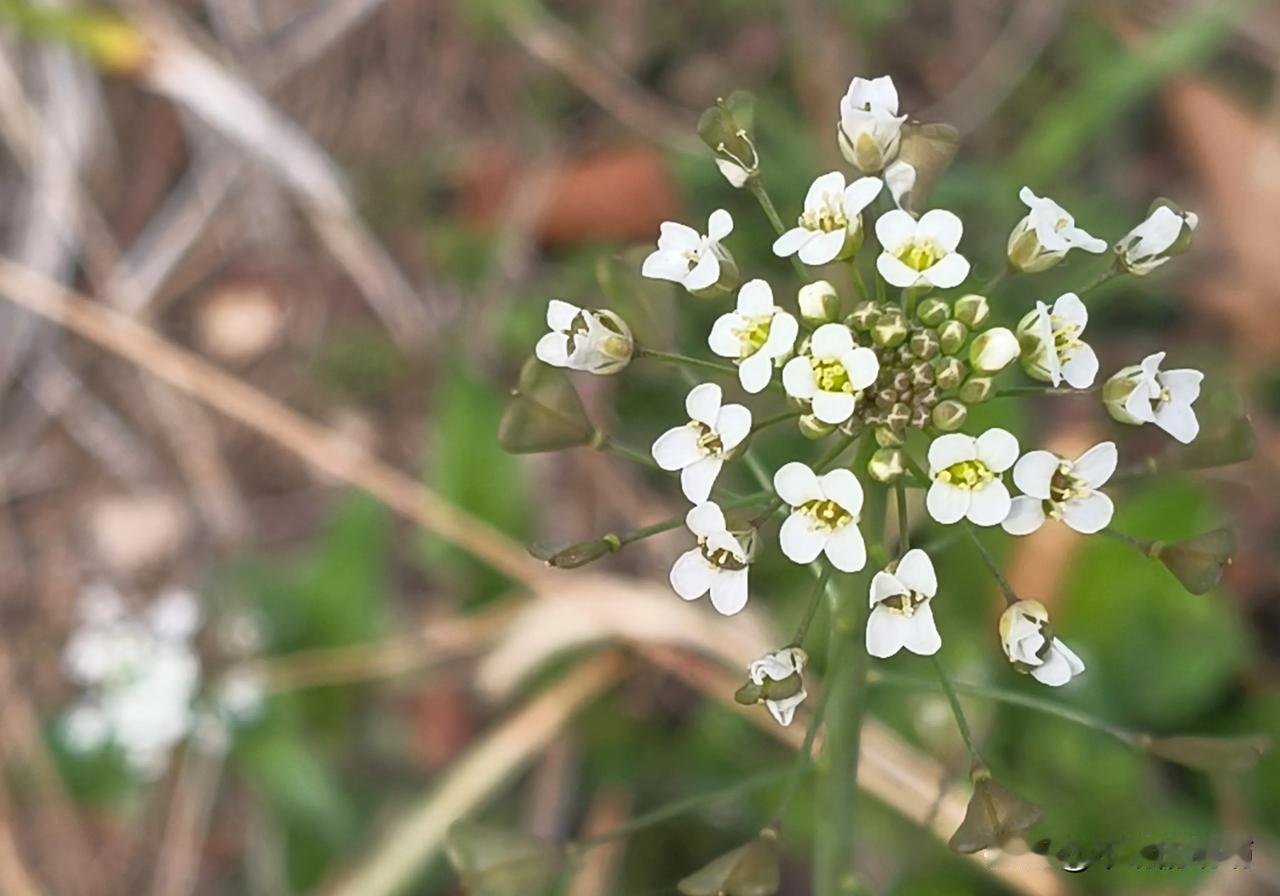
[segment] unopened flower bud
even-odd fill
[[[913,412],[910,406],[902,402],[898,402],[889,409],[885,417],[886,424],[892,429],[901,432],[911,423]]]
[[[1146,421],[1135,416],[1125,408],[1131,394],[1139,387],[1147,390],[1150,380],[1148,373],[1139,365],[1132,365],[1121,369],[1106,381],[1102,390],[1103,405],[1111,417],[1119,422],[1135,425],[1140,425]]]
[[[969,361],[976,372],[988,374],[998,373],[1018,358],[1021,350],[1017,336],[1007,328],[1001,327],[983,331],[976,336],[970,348]]]
[[[935,381],[935,373],[932,364],[927,360],[922,360],[914,363],[909,367],[912,383],[918,386],[925,386],[932,385]]]
[[[846,325],[858,332],[868,332],[880,315],[880,308],[876,303],[869,301],[864,301],[857,304],[849,315],[845,319]]]
[[[530,553],[551,567],[564,569],[577,568],[588,564],[620,549],[623,544],[616,535],[610,534],[598,539],[577,543],[555,551],[536,548],[530,548]]]
[[[908,333],[908,327],[900,311],[889,309],[882,312],[871,328],[872,341],[878,346],[885,347],[895,347],[902,344],[906,340]]]
[[[934,426],[945,432],[957,431],[964,424],[967,414],[967,407],[958,401],[951,399],[946,399],[938,403],[933,409],[931,416],[931,420]]]
[[[867,470],[869,475],[877,481],[884,483],[891,483],[900,478],[907,471],[902,448],[893,447],[891,448],[880,448],[873,453],[868,463]]]
[[[923,429],[928,425],[931,419],[931,412],[926,406],[916,406],[911,411],[908,419],[908,423],[912,428]]]
[[[986,322],[990,312],[989,303],[986,297],[978,294],[966,294],[955,301],[952,314],[955,318],[973,329],[979,328]]]
[[[798,294],[798,304],[802,319],[807,323],[815,327],[825,323],[833,322],[838,318],[840,309],[840,297],[832,284],[825,280],[820,280],[801,287]]]
[[[1115,248],[1118,264],[1125,270],[1137,276],[1145,276],[1171,258],[1184,252],[1189,248],[1199,219],[1194,213],[1186,212],[1168,200],[1158,200],[1152,206],[1148,217],[1116,243]]]
[[[835,428],[832,424],[826,423],[820,420],[810,412],[798,418],[798,429],[805,438],[812,440],[817,440],[823,438],[833,432]]]
[[[960,387],[958,396],[961,401],[968,405],[975,405],[987,401],[991,396],[994,390],[994,383],[990,377],[982,376],[971,376]]]
[[[938,327],[938,335],[940,348],[943,354],[952,355],[959,353],[968,337],[969,329],[965,324],[957,320],[948,320]]]
[[[616,313],[605,309],[587,310],[554,298],[548,305],[546,321],[551,331],[541,338],[536,346],[535,353],[539,360],[552,366],[604,375],[617,374],[630,362],[634,349],[634,341],[629,327]]]
[[[958,388],[965,378],[968,368],[964,362],[956,358],[945,358],[938,363],[935,369],[935,382],[939,389],[950,390]]]
[[[882,448],[895,448],[900,447],[904,444],[901,433],[888,426],[877,426],[874,431],[874,437],[878,445]]]
[[[916,310],[917,319],[927,327],[937,327],[951,316],[951,307],[944,301],[934,297],[929,297],[919,303]]]
[[[927,361],[938,355],[940,348],[940,342],[936,334],[930,330],[917,330],[911,334],[908,344],[913,357]]]

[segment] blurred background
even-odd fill
[[[720,206],[738,223],[729,243],[746,277],[765,276],[784,297],[798,286],[751,197],[723,181],[694,131],[699,111],[738,88],[753,91],[763,180],[788,220],[815,175],[844,166],[834,140],[838,101],[853,76],[893,75],[905,113],[958,127],[962,151],[930,202],[959,212],[979,278],[999,270],[1022,184],[1058,199],[1093,234],[1114,242],[1165,195],[1202,216],[1193,250],[1148,278],[1119,278],[1092,294],[1090,331],[1107,373],[1157,350],[1209,374],[1201,418],[1245,403],[1257,437],[1253,460],[1197,474],[1156,475],[1116,488],[1119,529],[1165,541],[1232,524],[1240,545],[1221,587],[1198,597],[1128,546],[1051,527],[1027,539],[990,538],[1019,593],[1042,600],[1090,671],[1054,698],[1129,730],[1163,734],[1278,734],[1280,375],[1280,7],[1271,2],[1024,0],[697,3],[386,0],[135,0],[99,6],[20,0],[0,4],[0,670],[0,894],[538,893],[556,841],[594,837],[681,798],[732,790],[588,851],[553,887],[568,896],[672,893],[677,880],[752,837],[770,815],[801,734],[730,702],[748,660],[786,640],[811,586],[774,551],[762,552],[748,612],[727,622],[669,593],[665,574],[686,538],[678,531],[642,542],[583,571],[551,573],[523,553],[523,543],[560,544],[653,523],[685,510],[674,480],[589,448],[515,458],[498,447],[498,421],[552,296],[596,307],[644,290],[655,344],[705,355],[704,333],[726,304],[677,296],[635,274],[663,219],[701,225]],[[1088,845],[1254,841],[1253,861],[1061,874],[958,857],[944,845],[967,800],[968,759],[944,700],[932,691],[874,688],[857,843],[870,893],[1280,893],[1280,757],[1240,774],[1199,774],[1140,753],[1093,728],[976,698],[964,704],[998,779],[1045,810],[1030,838]],[[948,588],[936,604],[947,666],[962,680],[1035,690],[1008,668],[993,630],[1002,603],[972,550],[921,522]],[[1161,454],[1163,433],[1117,426],[1086,398],[987,404],[973,419],[1067,454],[1110,436],[1131,461]],[[673,370],[637,364],[620,376],[574,380],[597,427],[640,452],[681,416],[684,382]],[[1092,278],[1102,261],[1072,257],[1071,264],[1003,285],[992,305],[1001,323]],[[784,821],[782,894],[807,894],[814,814],[805,786]],[[815,452],[794,433],[776,432],[760,447],[771,465]],[[444,861],[446,830],[463,820],[450,843],[469,885]],[[886,667],[927,675],[928,665],[901,655]]]

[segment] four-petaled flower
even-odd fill
[[[949,288],[959,285],[969,275],[970,263],[956,250],[963,233],[962,221],[953,213],[943,209],[931,209],[918,220],[904,210],[894,209],[877,218],[876,235],[884,250],[877,260],[877,269],[889,284],[900,288],[919,287]]]
[[[1012,466],[1018,458],[1019,448],[1016,438],[1004,429],[992,428],[976,438],[962,433],[952,433],[940,436],[931,443],[928,452],[930,486],[926,496],[926,506],[931,516],[940,523],[951,524],[965,518],[977,526],[993,526],[999,524],[1009,515],[1011,497],[1001,475]]]
[[[775,305],[772,291],[768,283],[761,279],[754,279],[744,284],[739,291],[736,310],[720,316],[714,323],[708,341],[710,347],[717,355],[737,360],[740,384],[747,393],[758,393],[768,387],[776,360],[787,356],[792,350],[798,333],[798,323],[794,316]]]
[[[751,412],[745,406],[737,404],[722,405],[722,390],[717,384],[705,383],[693,388],[688,394],[685,405],[690,418],[688,423],[670,429],[656,440],[652,447],[652,455],[662,469],[670,471],[680,470],[682,491],[691,502],[699,504],[707,500],[726,458],[747,437],[752,421]]]
[[[1153,422],[1183,444],[1192,442],[1199,433],[1199,423],[1192,406],[1199,396],[1204,373],[1193,369],[1159,370],[1166,353],[1160,352],[1147,356],[1140,364],[1124,368],[1111,377],[1103,387],[1104,404],[1111,416],[1121,422],[1138,425]]]
[[[1059,263],[1071,249],[1076,248],[1095,254],[1106,251],[1107,243],[1094,237],[1075,225],[1074,217],[1052,199],[1035,195],[1028,187],[1024,186],[1018,195],[1031,211],[1015,226],[1009,238],[1007,249],[1008,258],[1013,267],[1024,272],[1037,272],[1045,270]]]
[[[836,569],[846,572],[856,572],[864,567],[866,560],[865,542],[858,527],[864,496],[861,483],[850,469],[836,469],[819,476],[808,466],[799,462],[791,462],[779,469],[774,478],[774,487],[779,497],[792,508],[779,533],[780,547],[785,556],[797,563],[808,564],[823,553]]]
[[[807,660],[806,651],[794,646],[769,653],[750,664],[748,673],[751,682],[761,689],[762,699],[771,716],[783,727],[791,725],[797,708],[808,696],[803,686],[802,673]]]
[[[1018,335],[1023,348],[1021,356],[1023,366],[1029,376],[1058,386],[1064,379],[1072,388],[1083,389],[1092,386],[1099,367],[1098,359],[1093,349],[1079,338],[1088,323],[1087,308],[1075,293],[1065,293],[1056,300],[1051,309],[1038,300],[1035,309],[1027,313],[1018,324]]]
[[[728,530],[724,514],[715,502],[706,502],[693,507],[686,516],[686,524],[697,540],[697,546],[681,555],[670,570],[670,581],[677,594],[686,600],[694,600],[709,592],[712,606],[723,615],[732,615],[744,608],[748,597],[748,570],[750,559],[750,545]]]
[[[866,628],[866,649],[870,655],[881,658],[891,657],[904,647],[914,654],[925,656],[935,654],[942,645],[930,604],[937,591],[937,578],[932,562],[923,550],[913,549],[906,552],[895,564],[875,574],[870,585],[870,601],[871,609]]]
[[[656,250],[646,257],[641,270],[642,276],[681,283],[690,293],[707,290],[719,284],[732,288],[726,279],[736,280],[736,272],[731,257],[719,243],[733,231],[732,216],[725,209],[718,209],[710,214],[706,236],[701,235],[691,227],[677,222],[662,222]]]
[[[630,362],[634,349],[634,343],[630,329],[618,315],[608,310],[585,310],[562,300],[552,299],[548,304],[546,322],[551,331],[542,337],[535,346],[535,354],[538,359],[552,366],[604,375],[614,374],[620,371]]]
[[[1024,494],[1013,499],[1011,511],[1002,524],[1005,531],[1015,535],[1026,535],[1039,529],[1048,518],[1059,519],[1078,532],[1085,534],[1096,533],[1109,525],[1114,511],[1112,499],[1098,490],[1111,478],[1117,466],[1117,450],[1114,442],[1107,441],[1093,446],[1074,460],[1068,460],[1048,451],[1038,450],[1029,452],[1018,460],[1013,469],[1013,481]]]
[[[784,388],[790,396],[811,403],[814,416],[824,423],[836,425],[848,420],[853,414],[861,391],[874,383],[879,373],[879,361],[873,349],[856,346],[852,332],[844,323],[823,324],[815,330],[805,351],[787,362],[782,371]]]
[[[1198,218],[1194,213],[1181,211],[1164,204],[1157,206],[1145,219],[1117,242],[1115,249],[1119,261],[1127,271],[1138,276],[1146,276],[1187,245],[1198,223]]]
[[[840,101],[840,118],[838,126],[838,143],[843,156],[855,167],[864,173],[871,174],[881,170],[896,157],[900,144],[902,127],[907,115],[898,115],[898,97],[895,85],[889,75],[873,79],[853,78],[846,94]]]
[[[779,236],[772,246],[776,255],[786,257],[798,253],[800,261],[808,265],[822,265],[837,259],[848,259],[858,250],[863,236],[862,212],[881,191],[884,183],[877,177],[863,177],[846,186],[844,175],[839,172],[831,172],[814,179],[804,201],[804,210],[796,226]]]
[[[1004,651],[1017,671],[1031,674],[1037,681],[1050,686],[1062,686],[1085,670],[1085,664],[1061,640],[1055,637],[1045,608],[1039,601],[1021,600],[1008,607],[1000,618],[999,631]]]

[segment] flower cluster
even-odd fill
[[[651,456],[661,470],[679,472],[682,492],[692,505],[684,519],[695,545],[677,558],[669,576],[674,590],[689,601],[707,594],[718,613],[736,614],[748,603],[750,569],[764,529],[780,516],[777,540],[782,554],[796,564],[822,566],[847,574],[863,571],[883,533],[863,530],[869,489],[922,489],[927,513],[938,525],[993,528],[1024,536],[1054,519],[1085,535],[1110,526],[1114,502],[1103,490],[1117,470],[1118,446],[1109,439],[1070,459],[1039,448],[1024,451],[1015,435],[1001,428],[965,433],[970,408],[1000,396],[1043,393],[1092,395],[1121,424],[1154,424],[1184,444],[1198,434],[1195,403],[1203,376],[1191,369],[1162,370],[1165,353],[1156,353],[1097,384],[1100,357],[1084,339],[1089,316],[1082,289],[1036,300],[1033,308],[1001,313],[1013,326],[994,326],[990,293],[1004,277],[1034,274],[1061,264],[1071,253],[1102,254],[1108,245],[1082,228],[1061,204],[1024,186],[1019,195],[1028,212],[1010,230],[1003,273],[976,290],[964,288],[974,271],[962,248],[965,228],[959,216],[947,209],[918,210],[949,151],[921,152],[922,141],[954,141],[954,131],[907,120],[891,78],[854,78],[838,109],[837,146],[855,171],[822,173],[795,202],[798,212],[791,227],[780,221],[758,178],[760,161],[747,128],[739,125],[741,96],[707,111],[699,130],[732,186],[750,188],[778,230],[772,253],[790,260],[803,277],[792,308],[764,278],[739,284],[739,267],[726,243],[735,226],[727,210],[714,211],[704,230],[668,221],[642,267],[642,276],[675,282],[699,298],[737,297],[712,325],[706,346],[726,363],[687,358],[638,345],[617,314],[552,301],[536,356],[554,366],[603,374],[616,373],[637,357],[721,371],[751,397],[781,392],[792,412],[763,419],[746,404],[727,401],[721,383],[700,382],[687,394],[684,417],[653,442]],[[873,657],[937,653],[942,643],[932,604],[942,589],[929,554],[907,545],[904,533],[896,559],[880,560],[869,585],[864,647]],[[1084,672],[1084,662],[1055,636],[1044,605],[1008,593],[1009,607],[999,623],[999,641],[1013,668],[1053,687]],[[792,460],[760,480],[769,487],[749,516],[739,517],[736,508],[754,503],[722,486],[723,469],[747,453],[758,430],[791,419],[808,440],[831,440],[832,448],[820,463]],[[1115,245],[1111,265],[1099,280],[1124,274],[1144,276],[1186,248],[1197,218],[1163,201]],[[789,724],[803,696],[803,630],[794,642],[752,664],[742,702],[763,702],[779,723]],[[1001,390],[996,378],[1020,367],[1032,383]],[[594,558],[618,547],[576,553]]]

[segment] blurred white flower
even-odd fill
[[[1072,248],[1077,248],[1096,254],[1105,251],[1108,244],[1075,226],[1074,217],[1049,197],[1038,197],[1025,185],[1018,195],[1031,211],[1013,228],[1006,247],[1009,261],[1015,269],[1025,272],[1039,272],[1058,264]]]
[[[808,657],[800,647],[788,647],[768,654],[752,662],[749,667],[749,677],[752,683],[764,689],[764,704],[777,723],[785,727],[790,725],[798,707],[808,696],[803,686],[802,673]]]
[[[1092,534],[1106,527],[1112,519],[1114,507],[1110,498],[1098,490],[1110,479],[1116,469],[1118,456],[1115,443],[1109,441],[1093,446],[1074,460],[1068,460],[1048,451],[1039,450],[1028,452],[1018,460],[1013,469],[1013,481],[1024,494],[1013,499],[1010,513],[1002,524],[1005,531],[1015,535],[1025,535],[1038,530],[1048,518],[1059,519],[1078,532]]]
[[[676,222],[662,222],[656,250],[647,256],[642,266],[642,275],[650,278],[667,280],[680,283],[692,293],[707,290],[719,284],[729,289],[736,284],[736,270],[729,255],[719,243],[733,231],[733,221],[729,212],[719,208],[709,216],[707,235],[703,236],[689,226]]]
[[[879,372],[879,360],[871,348],[856,346],[852,332],[845,324],[831,323],[817,327],[803,353],[787,362],[782,371],[783,383],[788,396],[812,403],[813,414],[823,423],[838,425],[853,416],[860,392],[875,382]]]
[[[838,143],[842,154],[849,163],[864,173],[870,174],[880,171],[894,159],[900,146],[901,130],[907,116],[898,114],[899,101],[895,85],[889,75],[874,79],[854,78],[840,104],[840,118],[838,126]]]
[[[999,631],[1004,651],[1017,671],[1031,674],[1037,681],[1050,686],[1062,686],[1085,670],[1084,662],[1059,639],[1054,636],[1045,607],[1037,600],[1021,600],[1006,608],[999,622]]]
[[[748,597],[749,547],[726,528],[726,520],[719,506],[711,501],[694,506],[686,516],[686,525],[697,538],[697,546],[681,555],[672,567],[669,580],[677,594],[686,600],[694,600],[709,592],[712,605],[720,614],[733,615],[745,607]]]
[[[752,414],[745,406],[738,404],[722,405],[721,387],[710,382],[695,386],[689,393],[685,403],[691,421],[667,431],[655,441],[651,449],[654,459],[662,469],[670,471],[681,470],[681,486],[686,497],[696,505],[707,500],[726,458],[746,437],[751,428]]]
[[[846,186],[845,177],[839,172],[831,172],[814,179],[804,201],[804,210],[796,226],[780,235],[773,244],[773,252],[782,258],[798,253],[800,261],[808,265],[822,265],[838,259],[849,259],[857,250],[863,238],[862,212],[880,193],[884,183],[877,177],[864,177]]]
[[[941,647],[941,641],[930,605],[938,586],[936,574],[931,560],[923,550],[913,549],[906,552],[896,563],[876,573],[872,580],[869,593],[871,610],[866,629],[866,649],[870,655],[880,658],[891,657],[903,648],[922,656],[933,655]]]
[[[877,218],[876,233],[883,250],[877,261],[877,269],[888,283],[899,288],[920,287],[951,288],[966,280],[970,270],[969,262],[956,251],[963,232],[963,223],[954,213],[941,209],[930,210],[917,220],[909,213],[900,209],[894,209]]]
[[[772,291],[768,283],[760,279],[752,279],[739,289],[736,309],[721,316],[715,321],[708,340],[710,348],[719,356],[737,360],[740,383],[744,390],[753,394],[763,391],[770,382],[775,361],[788,355],[792,351],[798,332],[798,324],[794,316],[775,305]]]
[[[1019,449],[1016,438],[1004,429],[992,428],[976,438],[962,433],[951,433],[940,436],[931,443],[928,453],[929,473],[931,484],[926,496],[926,506],[931,516],[940,523],[951,524],[966,518],[976,526],[994,526],[1004,521],[1010,510],[1011,498],[1001,474],[1013,466],[1018,457]]]
[[[1182,211],[1171,206],[1162,204],[1153,209],[1149,216],[1118,241],[1115,247],[1118,259],[1127,271],[1138,276],[1145,276],[1163,264],[1185,247],[1198,224],[1198,218],[1194,213]]]
[[[780,529],[779,540],[783,554],[796,563],[808,564],[823,553],[836,569],[846,572],[857,572],[866,565],[866,550],[864,540],[858,527],[864,496],[862,485],[850,469],[836,469],[819,476],[808,466],[799,462],[791,462],[779,469],[774,477],[775,492],[792,510]]]
[[[552,299],[548,305],[546,322],[551,331],[542,337],[535,346],[535,354],[539,360],[552,366],[603,375],[615,374],[625,368],[632,358],[634,343],[629,327],[618,315],[608,310],[585,310],[562,300]]]
[[[1113,418],[1121,422],[1137,425],[1152,422],[1184,444],[1192,442],[1199,433],[1199,423],[1192,406],[1199,396],[1204,373],[1193,369],[1159,370],[1167,353],[1160,352],[1148,356],[1140,364],[1124,368],[1111,377],[1102,388],[1104,405]]]
[[[1087,308],[1075,293],[1066,293],[1058,298],[1051,309],[1038,300],[1034,309],[1024,316],[1018,326],[1018,335],[1023,348],[1022,363],[1027,375],[1042,381],[1051,382],[1056,388],[1064,379],[1072,388],[1085,389],[1093,385],[1099,366],[1095,351],[1080,339],[1088,320]]]

